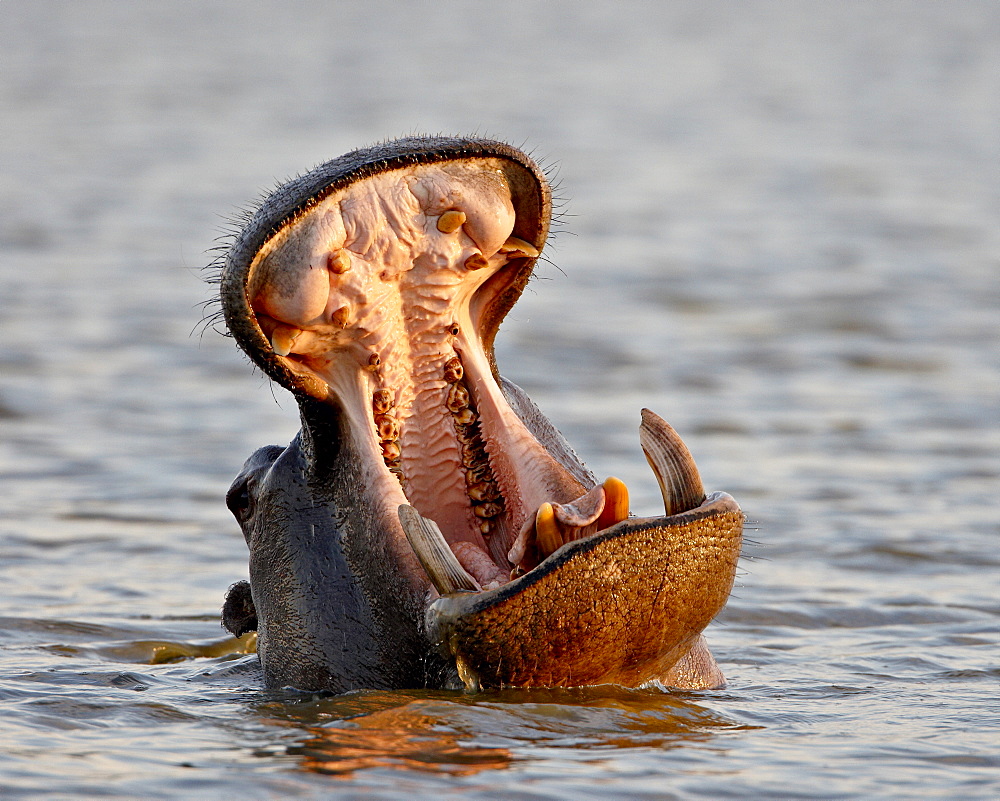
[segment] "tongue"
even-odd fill
[[[610,478],[572,502],[563,504],[545,502],[539,506],[534,516],[529,518],[522,527],[508,555],[509,561],[523,571],[529,570],[563,545],[614,525],[628,517],[628,492],[624,483],[615,478]]]
[[[519,573],[530,570],[565,544],[610,527],[629,517],[628,491],[624,483],[615,478],[610,478],[569,504],[542,503],[522,527],[507,556]],[[660,417],[647,409],[643,409],[640,430],[640,443],[661,489],[665,516],[670,517],[698,507],[706,499],[703,485],[691,454],[675,430]]]

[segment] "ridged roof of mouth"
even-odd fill
[[[340,406],[356,451],[365,455],[368,490],[392,510],[405,503],[436,523],[461,564],[481,587],[506,582],[515,564],[527,569],[565,541],[609,526],[628,516],[627,501],[615,485],[598,486],[579,463],[564,464],[533,433],[507,403],[494,362],[492,343],[499,324],[524,287],[547,236],[551,201],[545,177],[530,159],[506,145],[475,140],[419,140],[420,150],[406,141],[344,156],[279,189],[261,208],[231,249],[222,279],[226,321],[243,348],[273,378],[300,395]]]

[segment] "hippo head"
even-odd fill
[[[666,510],[661,518],[630,517],[627,488],[613,477],[599,483],[523,391],[499,375],[492,347],[499,325],[523,290],[548,236],[552,198],[546,178],[530,158],[506,144],[478,139],[410,138],[352,152],[278,188],[247,219],[221,264],[221,297],[227,327],[242,349],[267,375],[291,391],[298,401],[303,429],[287,448],[265,447],[250,457],[227,496],[250,549],[250,581],[231,592],[225,618],[232,631],[257,627],[260,659],[268,685],[340,691],[363,687],[640,685],[651,682],[687,687],[718,686],[723,679],[700,635],[728,598],[739,553],[743,514],[724,492],[706,496],[692,458],[672,428],[644,409],[639,440],[661,487]]]

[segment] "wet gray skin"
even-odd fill
[[[258,630],[258,652],[267,685],[342,691],[360,688],[639,685],[655,682],[689,688],[719,686],[724,680],[700,634],[728,599],[740,547],[743,515],[728,494],[705,495],[693,460],[674,430],[649,410],[643,410],[640,443],[664,493],[663,517],[631,518],[626,487],[614,478],[599,483],[523,391],[498,375],[492,345],[500,323],[525,286],[548,235],[552,199],[545,176],[525,154],[502,143],[476,139],[412,138],[346,154],[279,188],[249,217],[224,259],[220,285],[226,324],[240,346],[265,373],[295,394],[303,428],[288,447],[264,447],[249,458],[226,499],[243,530],[250,552],[250,582],[233,586],[224,609],[224,624],[235,633]]]

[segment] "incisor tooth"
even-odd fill
[[[558,549],[563,543],[555,517],[554,511],[551,503],[546,502],[541,505],[536,512],[535,521],[537,544],[541,553],[546,556]]]
[[[467,218],[464,212],[457,210],[447,210],[438,218],[437,225],[438,230],[447,234],[452,233],[459,229],[465,223]]]
[[[510,236],[498,250],[502,253],[520,253],[532,258],[536,257],[541,253],[538,249],[529,243],[517,237]]]
[[[273,332],[271,338],[271,346],[275,353],[280,356],[288,356],[299,336],[303,333],[301,329],[294,328],[289,326],[280,325]]]
[[[614,477],[608,477],[603,484],[605,495],[605,506],[598,520],[597,530],[601,531],[627,519],[629,515],[629,495],[627,487],[621,480]]]

